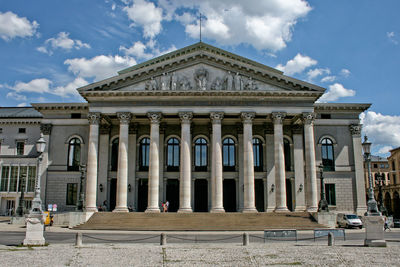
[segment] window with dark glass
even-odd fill
[[[324,167],[324,171],[334,171],[334,157],[333,144],[332,140],[328,138],[324,138],[321,142],[321,147],[322,163]]]
[[[284,151],[285,169],[287,171],[291,171],[291,154],[290,141],[288,139],[284,138]]]
[[[76,205],[77,199],[77,192],[78,184],[76,183],[68,183],[67,186],[67,190],[66,205]]]
[[[19,192],[23,191],[22,190],[22,187],[24,187],[24,192],[26,192],[27,176],[27,166],[20,166],[19,174],[18,191]]]
[[[0,191],[5,192],[9,191],[8,190],[8,184],[9,176],[10,166],[2,166],[1,179],[0,187]]]
[[[180,154],[180,150],[179,141],[177,138],[170,138],[167,142],[167,171],[179,171]]]
[[[26,128],[19,128],[18,131],[18,133],[26,133]]]
[[[115,138],[112,142],[111,149],[111,171],[117,171],[118,169],[118,161],[119,143],[119,138]]]
[[[335,185],[336,184],[327,184],[329,183],[325,184],[326,199],[328,203],[328,205],[336,205]]]
[[[148,171],[149,163],[149,157],[150,139],[148,138],[144,138],[140,141],[139,152],[139,170],[142,171]]]
[[[235,155],[235,149],[236,151],[235,145],[235,141],[231,138],[225,138],[223,141],[223,167],[224,171],[235,171],[236,160]]]
[[[24,155],[24,148],[25,142],[23,141],[18,141],[16,144],[16,151],[17,155]]]
[[[68,162],[67,167],[68,171],[78,171],[79,169],[81,158],[81,142],[79,138],[73,138],[69,141],[68,152]]]
[[[195,140],[195,152],[194,150],[195,156],[195,171],[207,171],[207,161],[208,163],[207,152],[208,148],[207,144],[207,140],[203,138],[199,138]]]
[[[262,141],[258,138],[253,138],[253,152],[254,170],[257,171],[263,171],[263,150]]]

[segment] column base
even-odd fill
[[[147,208],[145,211],[145,213],[160,213],[160,209],[158,207],[156,208]]]
[[[212,208],[210,211],[210,213],[225,213],[225,212],[224,208]]]
[[[192,213],[193,212],[191,208],[181,208],[176,212],[179,213]]]
[[[117,207],[111,212],[129,212],[129,210],[125,207]]]
[[[317,212],[318,211],[318,207],[307,207],[307,212]]]
[[[306,211],[306,207],[304,206],[298,206],[300,207],[296,207],[294,211],[297,212],[302,212]]]
[[[242,208],[244,209],[240,212],[245,213],[257,213],[258,212],[256,208]]]
[[[267,207],[266,212],[274,212],[275,211],[275,207]]]
[[[98,211],[97,207],[86,207],[85,206],[84,211],[89,212],[98,212]]]
[[[278,212],[288,212],[290,211],[286,208],[288,207],[278,207],[273,211]]]

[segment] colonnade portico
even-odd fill
[[[288,211],[286,200],[286,175],[283,142],[283,122],[287,113],[281,112],[274,112],[264,118],[271,118],[273,125],[273,141],[265,139],[266,143],[273,153],[267,152],[266,155],[272,155],[274,159],[267,159],[273,164],[274,178],[271,182],[271,177],[268,172],[263,179],[266,205],[266,210]],[[304,123],[304,137],[305,143],[303,148],[300,138],[295,138],[297,151],[295,155],[305,161],[306,174],[296,174],[295,179],[302,178],[295,185],[305,183],[304,197],[301,204],[296,204],[296,212],[306,208],[312,212],[317,206],[317,193],[313,120],[315,116],[311,113],[298,114]],[[224,175],[222,133],[221,129],[225,116],[224,112],[210,112],[210,118],[212,129],[210,135],[211,145],[209,153],[210,157],[210,174],[211,204],[209,208],[209,212],[225,212],[223,195],[224,191]],[[193,195],[192,164],[193,159],[192,150],[192,140],[191,125],[196,114],[188,112],[177,112],[181,124],[180,147],[179,194],[179,207],[178,212],[192,212]],[[148,174],[148,198],[146,212],[160,212],[160,170],[163,166],[160,162],[160,154],[163,150],[160,146],[160,123],[163,118],[163,114],[159,112],[146,112],[150,125],[150,140]],[[257,114],[253,112],[241,112],[239,117],[243,124],[242,152],[243,156],[243,188],[236,188],[243,191],[243,204],[239,204],[242,212],[257,212],[255,204],[255,177],[253,153],[253,121]],[[113,212],[128,212],[128,195],[129,165],[134,164],[129,157],[129,140],[131,140],[129,133],[129,126],[135,114],[128,112],[116,112],[119,123],[119,138],[116,207]],[[100,113],[89,112],[88,117],[90,122],[86,190],[86,211],[97,211],[96,204],[98,165],[99,127]],[[295,171],[304,172],[301,162],[295,166]],[[270,195],[274,195],[274,203],[269,203]],[[301,148],[305,153],[305,158],[301,152]],[[292,126],[299,128],[301,124]],[[263,171],[269,172],[270,167]],[[300,136],[298,129],[296,134]],[[264,166],[270,166],[270,162]]]

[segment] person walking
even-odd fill
[[[169,206],[169,201],[167,200],[165,204],[166,206],[166,212],[168,212]]]
[[[389,222],[386,216],[383,218],[385,218],[384,225],[384,231],[388,230],[391,231],[389,224]]]

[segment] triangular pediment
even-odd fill
[[[105,80],[94,83],[78,89],[80,93],[84,96],[85,92],[102,91],[124,91],[129,92],[152,91],[156,92],[173,91],[293,91],[305,91],[318,93],[322,93],[326,90],[321,87],[286,76],[280,71],[215,47],[202,43],[197,44],[180,49],[170,53],[120,71],[118,75]]]

